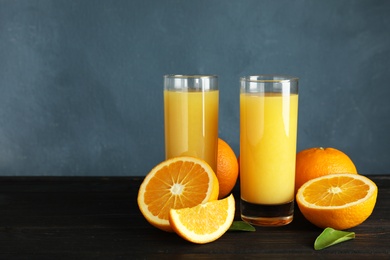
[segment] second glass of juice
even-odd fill
[[[278,75],[259,75],[240,78],[240,172],[241,218],[251,224],[263,226],[279,226],[288,224],[293,220],[296,149],[298,109],[298,79],[294,77]]]
[[[164,75],[164,113],[165,135],[165,149],[166,159],[181,156],[190,156],[199,158],[205,160],[212,168],[216,173],[217,163],[218,125],[219,93],[218,86],[218,77],[215,75]]]

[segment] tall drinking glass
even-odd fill
[[[279,226],[288,224],[293,220],[294,206],[294,193],[298,106],[298,78],[280,75],[257,75],[240,78],[240,172],[241,218],[245,221],[255,225],[266,226]]]
[[[205,160],[212,168],[216,173],[217,167],[218,122],[219,95],[218,84],[218,77],[215,75],[164,75],[164,109],[165,131],[165,149],[166,159],[179,156],[192,156]]]

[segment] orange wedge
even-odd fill
[[[321,228],[330,227],[339,230],[349,229],[363,223],[371,214],[375,206],[378,190],[374,182],[364,176],[355,174],[344,173],[327,175],[310,180],[301,186],[297,193],[296,198],[299,208],[305,218],[315,225]]]
[[[192,157],[178,157],[172,159],[166,160],[155,167],[148,173],[140,187],[138,194],[138,205],[141,212],[148,222],[154,226],[164,231],[173,232],[169,222],[169,213],[170,209],[177,209],[189,207],[193,207],[199,204],[218,199],[219,189],[218,179],[212,168],[203,160]]]
[[[191,208],[175,209],[171,209],[169,219],[171,226],[176,233],[183,238],[191,242],[199,244],[203,244],[215,241],[225,233],[233,223],[235,212],[235,201],[232,194],[225,199],[208,202]]]

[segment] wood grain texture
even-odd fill
[[[377,259],[390,258],[390,176],[372,176],[371,178],[379,187],[378,201],[373,213],[363,224],[350,230],[357,234],[355,239],[318,251],[313,250],[314,239],[323,231],[305,220],[296,206],[294,221],[289,225],[277,228],[268,228],[256,227],[256,232],[228,232],[215,242],[204,245],[196,245],[185,241],[175,234],[161,231],[153,227],[144,219],[139,210],[136,201],[138,189],[143,177],[115,177],[111,178],[87,177],[0,177],[0,259],[88,259],[92,258],[111,259],[122,259],[209,258],[215,259],[226,258],[248,258],[277,259],[318,258],[325,259],[337,257],[360,258],[373,257]],[[234,191],[235,199],[239,200],[238,186]],[[239,220],[239,210],[237,206],[236,219]]]

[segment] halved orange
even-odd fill
[[[171,226],[176,233],[183,238],[191,242],[199,244],[203,244],[215,241],[225,233],[233,223],[235,212],[235,201],[233,195],[231,194],[226,198],[221,200],[211,201],[191,208],[175,209],[171,209],[169,218]]]
[[[378,190],[376,184],[366,177],[362,175],[343,173],[338,174],[332,174],[319,177],[311,180],[302,185],[298,191],[296,196],[296,200],[300,210],[307,220],[321,228],[330,227],[339,230],[349,229],[358,225],[365,221],[371,214],[375,206]]]
[[[162,162],[152,169],[147,175],[141,185],[138,194],[138,205],[142,213],[148,222],[154,226],[162,230],[172,232],[169,222],[169,213],[170,209],[177,209],[196,206],[196,205],[217,199],[219,192],[219,185],[216,175],[210,166],[204,161],[200,159],[192,157],[177,157]]]

